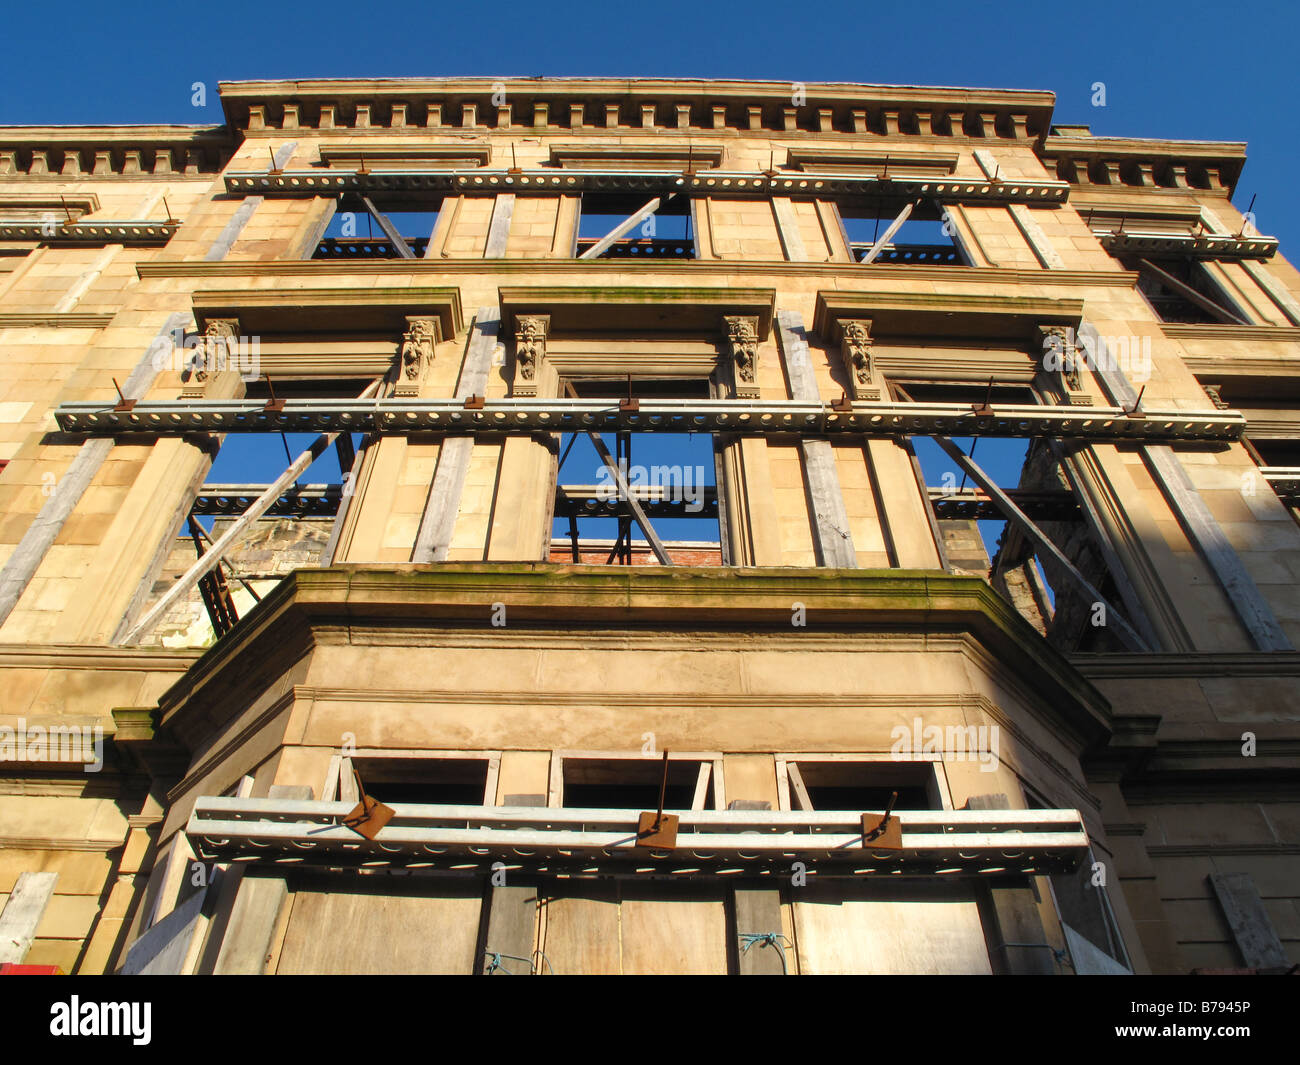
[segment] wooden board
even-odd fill
[[[362,974],[467,974],[478,970],[476,950],[484,887],[476,880],[458,880],[413,886],[386,879],[373,889],[348,882],[346,890],[297,890],[277,968],[277,973]]]
[[[807,974],[991,974],[988,950],[974,893],[976,885],[913,880],[901,885],[869,883],[811,883],[793,892],[800,971]]]

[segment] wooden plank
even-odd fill
[[[538,890],[533,885],[507,885],[492,887],[488,913],[488,923],[484,944],[484,952],[515,956],[512,960],[503,958],[503,965],[512,972],[528,972],[527,964],[518,962],[518,957],[533,959],[537,938]]]
[[[1290,965],[1286,951],[1271,922],[1252,877],[1245,873],[1219,873],[1209,875],[1209,880],[1222,909],[1235,943],[1247,967],[1261,969],[1284,969]]]
[[[367,210],[375,220],[401,259],[413,259],[417,257],[396,228],[383,212],[378,209],[369,197],[362,195],[362,200]]]
[[[222,261],[227,255],[255,212],[266,199],[261,196],[246,196],[204,256],[205,261]]]
[[[22,963],[36,936],[36,932],[46,908],[53,896],[58,874],[53,872],[25,872],[19,875],[0,915],[0,963]]]
[[[1289,651],[1295,649],[1271,608],[1192,482],[1175,452],[1168,445],[1154,445],[1144,448],[1149,467],[1155,472],[1163,490],[1185,530],[1215,574],[1229,601],[1260,651]]]
[[[711,762],[702,762],[699,768],[691,806],[692,810],[704,810],[712,768]]]
[[[281,877],[246,876],[240,881],[232,913],[223,937],[214,972],[221,975],[259,975],[264,973],[280,911],[288,896],[286,881]]]
[[[484,254],[484,258],[501,258],[505,256],[513,211],[515,204],[515,193],[504,193],[496,195],[490,221]]]
[[[1107,612],[1107,624],[1114,627],[1121,640],[1133,650],[1150,651],[1149,647],[1142,637],[1114,606],[1093,586],[1064,554],[981,468],[947,437],[935,436],[934,440],[970,477],[990,498],[1014,525],[1020,528],[1033,542],[1038,549],[1048,554],[1066,570],[1095,603],[1103,603]]]
[[[411,556],[412,562],[425,563],[446,561],[474,446],[473,436],[453,436],[444,438],[439,451],[438,460]],[[478,309],[470,336],[456,391],[456,398],[463,400],[474,395],[484,395],[500,328],[500,312],[496,307],[484,306]]]
[[[328,764],[324,783],[322,787],[321,800],[328,802],[336,801],[339,793],[342,758],[340,755],[332,755]]]
[[[653,214],[671,197],[664,196],[654,198],[604,236],[591,248],[577,257],[582,260],[596,259],[618,240]]]
[[[217,566],[227,552],[241,541],[253,528],[256,521],[269,510],[310,465],[332,444],[339,433],[331,432],[319,435],[309,448],[301,453],[291,464],[208,549],[164,594],[144,616],[113,642],[128,645],[137,643],[166,613],[177,600],[188,594],[201,578]],[[383,379],[376,379],[360,394],[359,399],[369,398],[378,392]]]
[[[792,805],[799,810],[812,811],[814,807],[796,762],[790,761],[785,764],[791,790]]]
[[[818,565],[840,568],[857,568],[856,554],[849,528],[849,521],[835,465],[834,449],[828,440],[802,436],[800,441]],[[792,399],[819,403],[820,398],[802,318],[797,311],[777,310],[776,323],[780,348]]]
[[[1264,265],[1250,260],[1243,260],[1242,265],[1247,272],[1273,301],[1292,324],[1300,325],[1300,303],[1277,278],[1270,274]]]
[[[1042,265],[1050,269],[1065,269],[1065,262],[1057,252],[1049,239],[1033,218],[1031,209],[1022,204],[1010,204],[1009,208],[1012,218]]]
[[[191,957],[196,932],[204,925],[203,906],[208,890],[206,886],[194,893],[163,919],[151,927],[131,945],[121,970],[121,975],[181,975],[189,972],[185,964]]]
[[[772,204],[780,239],[788,261],[805,262],[809,259],[799,228],[796,211],[792,200],[788,197],[773,197]]]
[[[108,438],[94,438],[83,443],[66,472],[56,483],[53,491],[0,571],[0,626],[9,617],[46,555],[112,449],[113,441]],[[166,320],[122,387],[122,394],[129,400],[143,399],[159,372],[156,360],[161,351],[171,352],[172,333],[192,321],[189,312],[173,312]]]
[[[915,207],[915,203],[908,203],[883,234],[878,238],[861,261],[862,265],[868,265],[874,261],[889,243],[896,232],[906,221]]]
[[[360,795],[356,780],[356,775],[351,757],[341,757],[338,782],[338,801],[352,805],[360,802]]]
[[[621,469],[616,462],[598,433],[588,432],[587,434],[599,456],[611,473],[617,486],[619,497],[628,506],[633,518],[645,537],[654,555],[661,565],[670,566],[674,564],[650,523],[640,503],[635,497]]]
[[[780,890],[775,888],[739,888],[734,889],[733,902],[735,925],[738,937],[745,933],[756,934],[783,933]],[[741,939],[737,946],[738,974],[743,975],[786,975],[793,969],[795,962],[791,945],[778,939],[775,944],[756,943],[745,950],[746,943]]]

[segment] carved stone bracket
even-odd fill
[[[541,369],[545,360],[547,335],[549,331],[550,315],[521,315],[516,318],[512,395],[518,397],[536,396]]]
[[[756,316],[724,316],[723,320],[735,397],[745,399],[759,399],[759,389],[757,381],[758,345],[758,320]]]
[[[425,376],[433,360],[435,346],[441,339],[441,328],[439,320],[434,317],[407,317],[407,329],[403,335],[399,351],[399,370],[398,381],[394,392],[394,396],[418,396]]]
[[[873,342],[870,332],[872,324],[871,319],[837,320],[840,333],[841,355],[847,374],[850,398],[858,400],[880,400],[880,388],[873,386],[874,374],[871,351]]]
[[[1084,354],[1073,327],[1052,325],[1039,327],[1042,351],[1042,366],[1048,377],[1060,381],[1066,398],[1071,405],[1088,406],[1094,402],[1094,398],[1084,390],[1080,371],[1084,364]]]
[[[202,398],[205,393],[205,387],[212,374],[227,369],[239,369],[236,353],[241,327],[237,318],[214,318],[208,320],[200,341],[193,349],[193,353],[183,373],[182,398]]]

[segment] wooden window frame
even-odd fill
[[[785,811],[812,810],[811,800],[806,806],[796,806],[793,801],[799,789],[805,788],[798,767],[799,762],[812,763],[886,764],[896,766],[904,764],[928,764],[931,768],[931,774],[925,785],[930,801],[939,803],[934,810],[950,810],[954,809],[943,760],[939,755],[920,755],[901,759],[888,752],[856,753],[813,753],[783,753],[775,756],[775,763],[779,809]]]
[[[547,798],[547,808],[563,808],[564,780],[564,763],[565,759],[604,761],[659,762],[663,756],[661,751],[649,756],[640,752],[565,749],[554,751],[551,758]],[[701,779],[697,781],[693,810],[707,809],[702,803],[711,783],[714,796],[713,810],[720,811],[727,809],[723,769],[723,756],[721,752],[670,752],[668,756],[669,761],[701,762]]]

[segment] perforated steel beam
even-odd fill
[[[127,411],[99,402],[64,403],[54,411],[61,431],[99,436],[180,435],[195,432],[308,432],[339,431],[388,433],[439,432],[474,434],[537,432],[702,432],[747,435],[863,436],[928,435],[1057,438],[1107,442],[1234,441],[1246,430],[1246,419],[1237,411],[1145,410],[1137,417],[1118,407],[1000,406],[978,412],[967,404],[858,402],[840,410],[817,402],[722,400],[642,400],[637,410],[622,410],[603,399],[489,399],[481,409],[467,409],[463,399],[445,399],[323,400],[289,399],[281,410],[269,410],[261,400],[139,402]]]

